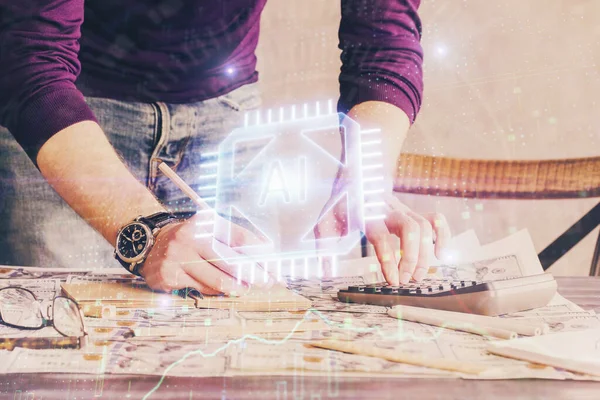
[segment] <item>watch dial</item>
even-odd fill
[[[148,242],[148,237],[143,225],[135,223],[127,226],[123,229],[119,237],[118,248],[121,255],[125,258],[133,259],[141,254],[146,247]]]

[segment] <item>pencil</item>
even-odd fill
[[[208,210],[212,209],[193,189],[166,164],[163,162],[161,162],[158,168],[185,194],[197,205],[200,210]]]
[[[163,162],[161,162],[158,168],[185,194],[198,206],[199,210],[208,210],[212,208],[186,183],[166,164]],[[186,288],[182,293],[183,297],[185,298],[192,294],[200,299],[204,298],[203,294],[199,291],[193,288]]]
[[[395,362],[450,371],[459,372],[476,375],[486,370],[485,366],[475,363],[439,358],[433,358],[428,356],[383,349],[365,343],[357,344],[350,342],[332,339],[310,342],[310,346],[331,350],[360,355],[375,357]]]
[[[466,332],[484,336],[494,337],[507,340],[514,339],[518,337],[517,333],[513,331],[501,328],[482,325],[476,325],[470,322],[450,320],[428,313],[429,310],[423,309],[418,311],[402,309],[394,309],[388,311],[389,315],[399,319],[425,324],[448,329]]]
[[[475,324],[515,331],[517,334],[525,336],[537,336],[549,333],[549,325],[543,322],[537,323],[525,322],[521,321],[517,318],[503,318],[465,313],[430,309],[429,311],[437,315]]]
[[[519,335],[528,336],[537,336],[548,332],[548,326],[543,323],[535,325],[518,321],[518,320],[478,315],[417,307],[399,305],[394,307],[387,314],[396,318],[410,320],[415,322],[419,319],[430,317],[440,320],[447,325],[457,325],[464,326],[468,325],[479,328],[487,328],[490,333],[495,329],[514,332]]]

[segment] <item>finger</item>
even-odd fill
[[[250,254],[245,253],[244,247],[249,246],[264,246],[265,242],[252,232],[242,226],[236,225],[232,227],[231,236],[231,244],[235,252],[250,257]],[[256,262],[254,268],[258,269],[261,274],[267,274],[268,276],[267,282],[277,280],[274,271],[270,271],[264,264]],[[226,272],[235,277],[241,272],[234,266],[230,266]],[[243,279],[243,277],[239,277]]]
[[[256,286],[262,289],[269,289],[275,284],[276,280],[263,265],[254,261],[249,257],[244,260],[242,259],[246,257],[243,253],[230,249],[231,253],[230,256],[236,260],[235,264],[231,264],[226,261],[209,246],[202,246],[198,251],[207,262],[233,279],[247,287],[251,286]],[[266,280],[261,279],[253,280],[249,277],[243,275],[243,270],[254,269],[256,276],[266,276]],[[238,267],[243,265],[243,268]]]
[[[189,288],[193,288],[205,294],[212,295],[220,293],[195,280],[182,270],[180,266],[170,262],[169,265],[162,266],[162,268],[153,268],[152,271],[144,275],[144,278],[149,287],[156,290],[167,292],[171,292],[174,290]]]
[[[191,278],[212,289],[227,295],[236,296],[244,294],[248,291],[249,286],[241,282],[239,284],[237,280],[230,275],[216,267],[211,263],[202,259],[200,259],[194,262],[188,262],[183,265],[183,269]]]
[[[241,226],[232,223],[231,236],[231,243],[232,247],[255,246],[261,245],[265,245],[265,242],[259,238],[256,234]]]
[[[427,275],[430,264],[430,256],[433,252],[433,230],[429,221],[422,216],[411,211],[407,214],[419,224],[420,229],[419,248],[418,258],[415,270],[413,276],[416,281],[420,281]]]
[[[171,271],[182,270],[195,280],[206,287],[228,295],[238,294],[246,291],[247,286],[242,282],[238,282],[230,275],[211,264],[200,255],[190,246],[169,247],[169,252],[174,256],[170,259],[183,260],[175,263],[171,266],[167,265],[158,271]],[[174,272],[164,272],[165,275]]]
[[[330,213],[316,225],[314,232],[315,234],[317,255],[319,253],[321,246],[320,239],[333,238],[341,238],[347,231],[347,224],[344,218],[348,218],[347,213],[340,213],[336,212],[334,213]],[[335,261],[331,255],[320,255],[319,258],[320,266],[323,278],[331,278],[332,276]]]
[[[314,230],[315,238],[315,245],[318,255],[321,248],[320,239],[335,237],[339,237],[341,233],[338,229],[338,224],[334,214],[330,214],[318,223],[317,223]],[[329,256],[319,256],[319,262],[323,278],[330,278],[331,276],[332,267]]]
[[[183,271],[181,271],[179,279],[180,285],[177,289],[185,289],[190,288],[195,289],[204,295],[217,295],[223,293],[213,289],[206,286],[199,282]]]
[[[383,221],[375,221],[366,225],[366,234],[367,238],[374,248],[375,253],[380,264],[385,278],[388,283],[393,286],[399,286],[399,281],[398,266],[394,252],[393,239],[388,229]]]
[[[385,221],[389,231],[400,238],[400,262],[398,266],[400,277],[400,283],[405,284],[409,282],[414,272],[418,261],[420,242],[420,229],[419,224],[406,213],[398,211],[391,211]]]
[[[320,258],[319,256],[319,261],[323,278],[328,279],[326,278],[331,278],[333,274],[333,261],[334,263],[333,257],[336,257],[334,256],[321,256]]]
[[[451,237],[451,231],[448,223],[444,215],[440,213],[432,213],[428,214],[423,215],[430,223],[433,229],[435,236],[435,254],[438,259],[442,258],[443,253],[449,244]]]
[[[182,227],[183,232],[180,234],[193,238],[197,238],[193,242],[197,258],[199,256],[204,260],[231,277],[249,286],[251,282],[239,275],[241,270],[237,266],[237,264],[251,264],[262,272],[264,272],[264,268],[259,264],[251,260],[249,256],[247,260],[239,260],[247,257],[243,252],[234,250],[229,246],[223,243],[223,249],[229,253],[228,257],[236,260],[236,264],[231,264],[227,262],[213,249],[212,242],[214,238],[211,232],[205,232],[198,234],[198,228],[203,229],[202,225],[199,227],[194,224],[187,224]],[[275,279],[269,273],[267,282],[257,282],[256,285],[265,288],[269,288],[275,284]]]

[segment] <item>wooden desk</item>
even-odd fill
[[[600,399],[600,383],[588,382],[535,380],[473,381],[457,379],[420,379],[386,378],[377,379],[353,378],[342,378],[330,381],[327,377],[313,378],[275,377],[257,377],[217,378],[166,378],[158,390],[146,398],[163,400],[178,399],[275,399],[279,400],[348,399],[448,399],[482,398],[515,399],[519,398],[538,399]],[[0,399],[28,400],[41,399],[59,399],[63,400],[80,399],[142,399],[159,382],[159,377],[114,376],[106,375],[103,382],[90,375],[58,374],[32,374],[24,375],[8,374],[0,377]],[[586,309],[592,309],[600,313],[600,278],[588,277],[557,278],[561,294]]]

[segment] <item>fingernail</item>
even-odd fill
[[[416,281],[420,281],[427,275],[428,269],[426,268],[418,268],[415,272],[413,276]]]
[[[402,273],[401,274],[400,283],[403,284],[405,284],[409,282],[412,276],[412,274],[408,272],[404,272]]]

